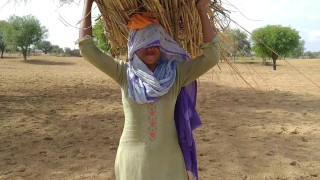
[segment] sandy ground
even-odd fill
[[[122,130],[124,119],[121,103],[120,91],[112,80],[80,58],[64,58],[39,56],[30,58],[27,62],[23,62],[20,57],[16,58],[12,57],[0,60],[0,179],[113,179],[113,165],[119,138]],[[220,64],[221,70],[217,67],[200,78],[198,98],[198,109],[204,124],[194,132],[198,149],[199,172],[201,180],[224,179],[320,179],[320,88],[311,83],[306,77],[320,85],[320,60],[290,60],[288,65],[285,61],[278,61],[278,71],[273,71],[271,66],[262,66],[258,63],[239,63],[235,64],[244,78],[254,89],[249,88],[225,63]],[[303,75],[294,69],[291,65],[297,68]]]

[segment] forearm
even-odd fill
[[[200,19],[202,27],[203,38],[203,42],[205,43],[213,41],[212,40],[216,35],[214,24],[210,22],[207,12],[207,5],[197,5],[197,9]]]
[[[113,79],[118,83],[121,85],[123,81],[125,76],[124,75],[126,69],[126,65],[125,63],[121,61],[117,61],[107,54],[103,52],[98,48],[96,47],[92,38],[85,38],[80,41],[79,42],[79,46],[82,57]]]
[[[215,41],[211,41],[213,42],[207,43],[202,45],[203,54],[190,61],[189,61],[178,63],[179,82],[180,82],[181,87],[186,85],[200,77],[202,75],[210,69],[215,65],[217,64],[220,58],[220,49],[219,44]]]
[[[84,3],[83,13],[80,28],[79,35],[79,39],[83,39],[84,37],[88,35],[88,36],[92,36],[92,30],[91,13],[91,9],[93,2],[93,0],[85,0]]]

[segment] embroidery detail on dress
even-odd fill
[[[154,141],[157,137],[157,116],[156,112],[157,113],[155,109],[154,103],[150,103],[149,105],[148,103],[148,138],[150,141]]]

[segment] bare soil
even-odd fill
[[[34,56],[25,62],[19,57],[0,59],[0,179],[114,179],[113,168],[115,156],[124,121],[122,109],[120,90],[112,80],[81,58],[66,58],[46,56]],[[242,61],[234,64],[241,73],[243,77],[253,88],[249,87],[226,63],[222,63],[199,79],[198,108],[203,124],[195,133],[198,152],[199,174],[201,180],[224,179],[320,179],[320,88],[313,84],[308,78],[320,86],[320,60],[278,60],[278,70],[273,71],[271,66],[262,66],[258,61],[249,63]]]

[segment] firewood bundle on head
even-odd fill
[[[202,33],[201,24],[195,4],[196,4],[196,0],[95,0],[96,3],[101,13],[107,38],[111,44],[113,53],[117,55],[125,55],[127,52],[127,42],[129,31],[127,24],[129,19],[132,14],[142,12],[148,12],[153,13],[154,17],[158,19],[160,23],[171,37],[172,37],[193,57],[200,54],[199,46],[202,42]],[[221,14],[225,13],[221,7],[221,3],[219,0],[215,0],[212,4],[208,11],[210,18],[220,30],[225,27],[216,14],[219,10]],[[220,38],[222,42],[223,44],[223,38]],[[220,32],[218,36],[221,36]]]

